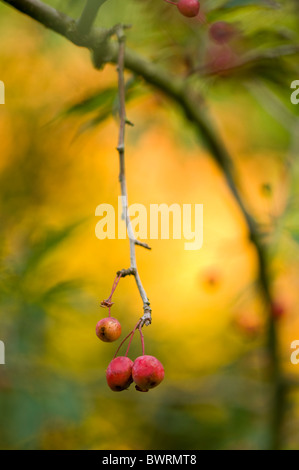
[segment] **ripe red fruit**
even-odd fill
[[[136,390],[144,392],[159,385],[162,381],[164,377],[164,370],[163,366],[159,360],[152,356],[148,355],[144,355],[137,358],[134,362],[132,370],[132,374],[133,380],[136,385]]]
[[[198,0],[180,0],[176,3],[168,0],[164,0],[168,3],[170,3],[176,5],[178,9],[183,16],[190,17],[194,17],[198,15],[200,8],[200,4]]]
[[[223,44],[228,42],[234,37],[236,32],[234,27],[230,24],[224,21],[219,21],[212,24],[209,29],[209,35],[211,39],[215,42],[219,44]]]
[[[208,50],[206,56],[207,56],[206,61],[206,68],[208,73],[222,75],[228,75],[231,69],[235,67],[238,62],[237,56],[232,49],[228,44],[224,45],[211,45]]]
[[[127,357],[123,356],[119,356],[112,360],[108,366],[106,373],[106,378],[108,386],[114,391],[119,392],[117,391],[122,391],[128,388],[133,381],[132,376],[132,370],[133,362]]]
[[[218,288],[221,282],[221,274],[219,270],[215,267],[210,266],[212,267],[207,268],[203,273],[202,280],[203,280],[204,288]]]
[[[282,302],[278,301],[274,301],[271,306],[272,315],[274,319],[279,319],[285,315],[286,311],[285,306]]]
[[[178,8],[181,14],[187,17],[194,17],[198,15],[200,8],[200,4],[198,0],[180,0],[177,5]]]
[[[240,312],[233,320],[233,325],[241,332],[247,336],[251,338],[254,338],[261,334],[262,330],[262,325],[261,321],[258,317],[251,313],[245,312]]]
[[[98,338],[105,342],[112,342],[116,340],[120,337],[121,333],[121,326],[118,320],[112,317],[107,317],[102,319],[97,323],[96,328],[96,334]]]

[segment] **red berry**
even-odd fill
[[[176,3],[170,0],[165,0],[166,2],[177,6],[178,9],[183,16],[190,17],[194,17],[198,15],[200,8],[200,4],[198,0],[180,0]]]
[[[204,287],[208,287],[212,288],[219,287],[219,286],[221,282],[221,275],[219,271],[215,268],[211,267],[212,268],[207,268],[207,269],[203,274],[204,278],[203,276]]]
[[[249,337],[253,338],[258,336],[261,333],[262,329],[262,325],[260,320],[258,317],[251,313],[245,312],[241,312],[243,313],[239,313],[233,320],[233,323],[236,328],[243,333]]]
[[[122,391],[128,388],[133,381],[132,376],[132,370],[133,362],[127,357],[123,356],[119,356],[112,360],[109,365],[106,372],[106,378],[108,386],[114,391],[119,392],[117,391]]]
[[[200,8],[200,4],[198,0],[178,0],[180,1],[176,4],[180,12],[183,16],[190,17],[194,17],[198,15]]]
[[[144,392],[159,385],[162,381],[164,377],[164,369],[162,364],[155,357],[148,355],[144,355],[137,358],[134,362],[132,370],[132,374],[133,380],[136,385],[136,390]]]
[[[211,39],[217,43],[222,44],[229,42],[232,39],[236,32],[233,26],[228,23],[224,21],[219,21],[212,24],[209,29],[209,35]]]
[[[286,311],[285,306],[282,302],[276,301],[274,301],[271,306],[272,314],[273,318],[275,319],[279,319],[285,315]]]
[[[97,323],[96,328],[96,334],[98,338],[105,342],[112,342],[116,340],[120,337],[121,333],[121,326],[118,320],[112,317],[107,317],[103,319],[102,319]]]
[[[224,75],[229,73],[230,69],[237,65],[237,56],[229,45],[213,45],[209,47],[207,52],[206,67],[208,73],[215,74]]]
[[[147,392],[150,390],[146,389],[145,390],[141,389],[138,385],[135,385],[135,389],[138,391],[143,392]]]

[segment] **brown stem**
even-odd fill
[[[127,357],[129,352],[132,341],[136,330],[139,324],[139,321],[136,326],[134,328],[131,334],[131,337],[129,341],[127,349],[125,355]]]
[[[119,274],[118,274],[114,281],[108,300],[111,301],[113,295],[119,282],[121,277],[123,277]]]
[[[117,355],[122,346],[128,338],[132,335],[133,331],[131,331],[121,342],[117,349],[115,354],[113,358],[114,359]]]
[[[142,347],[142,355],[146,354],[145,353],[144,337],[143,333],[142,332],[142,327],[140,323],[138,329],[139,327],[139,329],[141,341]]]
[[[133,329],[121,342],[117,349],[115,354],[113,358],[115,358],[117,355],[122,346],[129,337],[131,337],[129,341],[129,342],[125,355],[127,358],[129,351],[130,347],[135,333],[137,328],[141,329],[141,318],[137,323]],[[143,349],[144,351],[144,347],[143,345]]]
[[[113,304],[112,299],[113,293],[114,293],[122,275],[119,273],[118,272],[117,276],[114,281],[109,297],[101,302],[101,307],[106,308],[108,307],[109,309],[109,317],[111,317],[111,308]]]

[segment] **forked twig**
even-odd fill
[[[143,309],[144,313],[140,321],[141,326],[151,324],[151,313],[150,302],[144,289],[138,272],[136,260],[136,252],[135,248],[136,244],[148,249],[151,249],[148,245],[136,240],[132,227],[128,211],[128,203],[127,188],[125,170],[125,128],[128,121],[126,116],[125,97],[125,79],[124,75],[125,57],[125,43],[126,39],[124,33],[123,28],[119,27],[117,34],[119,46],[118,59],[118,79],[119,101],[119,111],[120,121],[118,147],[117,148],[119,155],[119,166],[120,170],[119,175],[119,180],[121,187],[121,192],[123,204],[123,213],[125,218],[126,226],[130,244],[130,266],[129,270],[124,270],[117,272],[123,276],[128,275],[133,275],[135,279],[143,304]]]

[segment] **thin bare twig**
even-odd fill
[[[120,122],[118,146],[117,148],[119,155],[119,169],[120,167],[119,179],[123,204],[123,209],[130,245],[130,268],[128,272],[123,271],[123,275],[133,274],[143,303],[143,307],[144,313],[141,319],[141,325],[149,325],[151,322],[151,310],[149,301],[146,293],[144,289],[138,272],[136,260],[136,253],[135,246],[137,244],[149,249],[148,245],[147,245],[137,241],[134,235],[128,211],[128,203],[127,188],[125,172],[125,128],[127,123],[125,101],[125,79],[124,75],[125,59],[125,36],[122,28],[120,27],[117,33],[119,46],[118,61],[118,79],[119,101],[119,110]]]

